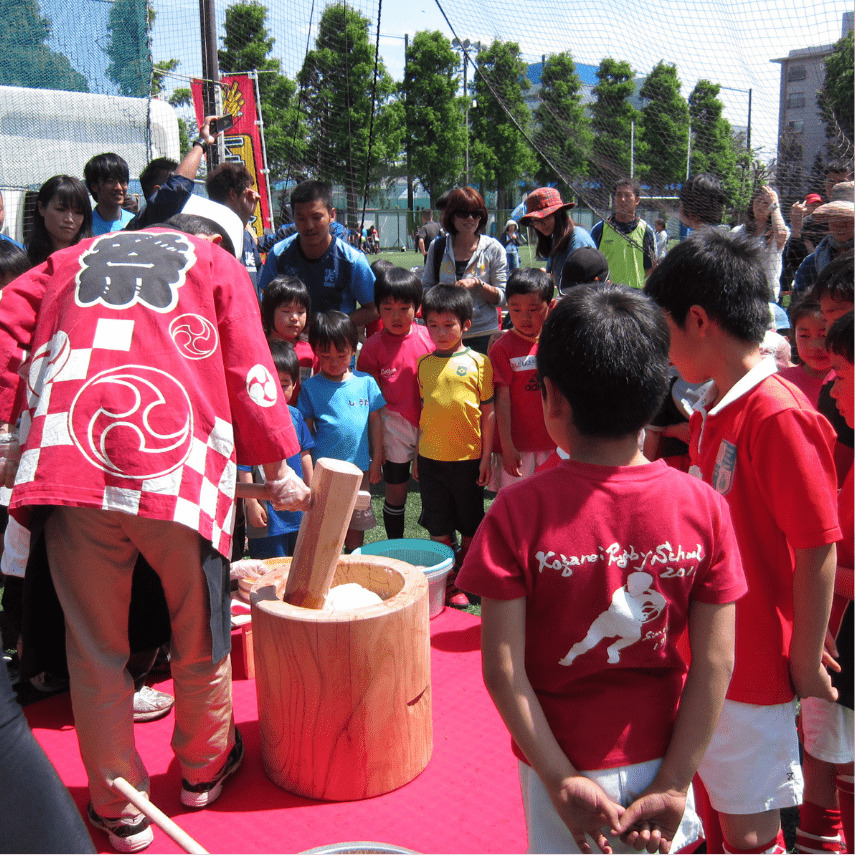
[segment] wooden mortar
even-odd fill
[[[263,768],[270,779],[285,790],[317,800],[354,800],[377,796],[407,784],[424,769],[431,756],[433,741],[431,709],[428,585],[423,572],[406,563],[384,557],[343,555],[337,564],[333,585],[355,582],[377,593],[385,602],[374,606],[338,612],[300,607],[283,601],[291,559],[268,559],[273,570],[254,583],[250,594],[255,641],[254,650]]]

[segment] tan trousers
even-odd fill
[[[149,792],[149,777],[134,744],[133,707],[133,682],[125,667],[129,655],[128,622],[132,572],[139,551],[161,578],[171,618],[171,668],[175,689],[175,722],[172,743],[184,779],[191,783],[210,781],[218,773],[234,743],[231,690],[231,666],[229,657],[212,664],[207,585],[200,561],[200,535],[177,523],[142,518],[116,511],[57,506],[47,518],[45,533],[51,573],[65,615],[67,650],[72,705],[82,758],[89,777],[91,799],[96,813],[107,818],[136,816],[139,812],[108,785],[109,780],[121,775],[141,791]]]

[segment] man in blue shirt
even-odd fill
[[[291,193],[291,202],[297,233],[274,245],[259,276],[259,291],[263,292],[268,283],[278,275],[286,274],[298,277],[309,290],[313,313],[337,310],[348,314],[359,329],[379,318],[374,299],[374,276],[363,254],[339,238],[334,238],[330,231],[330,225],[335,216],[330,185],[319,181],[309,180],[298,184]]]
[[[96,202],[92,218],[92,231],[94,236],[121,230],[133,217],[132,213],[122,208],[128,190],[129,178],[129,168],[125,159],[114,153],[104,153],[91,158],[84,167],[84,175],[86,187]]]

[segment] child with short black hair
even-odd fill
[[[488,358],[463,344],[461,339],[471,326],[472,300],[467,289],[451,285],[436,285],[427,291],[423,299],[423,316],[436,351],[419,359],[417,372],[422,408],[420,416],[417,465],[422,507],[420,521],[433,540],[452,546],[451,532],[460,531],[461,537],[460,561],[464,557],[484,515],[484,488],[490,478],[490,460],[494,431],[494,396],[492,367]],[[465,608],[470,602],[464,593],[454,587],[454,571],[447,579],[447,604]]]
[[[835,469],[830,450],[834,439],[828,422],[777,372],[774,360],[761,358],[759,347],[769,320],[769,289],[757,245],[748,237],[709,230],[694,234],[670,251],[649,277],[644,290],[662,307],[670,330],[672,362],[689,383],[714,380],[690,419],[692,472],[724,495],[731,509],[749,591],[737,606],[737,646],[735,671],[717,729],[698,771],[715,813],[704,822],[710,852],[784,852],[779,809],[801,803],[802,780],[794,718],[798,697],[836,698],[822,660],[835,568],[836,542],[841,536],[837,521]],[[717,819],[724,839],[717,841]]]
[[[384,327],[364,341],[357,362],[357,368],[371,375],[377,382],[386,403],[382,413],[384,454],[383,474],[385,483],[384,522],[387,538],[404,538],[404,517],[411,466],[417,447],[420,408],[419,391],[416,375],[419,358],[434,351],[434,345],[426,327],[413,323],[422,301],[422,286],[420,278],[413,272],[390,265],[380,268],[375,261],[375,301]]]
[[[513,271],[506,285],[506,301],[512,329],[504,332],[490,348],[489,355],[494,374],[496,431],[494,441],[490,489],[496,491],[531,474],[548,458],[555,448],[544,423],[539,387],[536,378],[536,357],[541,330],[548,313],[554,305],[554,282],[551,274],[532,268],[518,268]]]
[[[854,483],[852,453],[838,498],[839,523],[843,536],[838,545],[835,592],[829,626],[830,634],[835,643],[834,655],[839,667],[831,672],[832,681],[839,693],[837,702],[814,698],[805,699],[801,706],[801,718],[805,791],[796,832],[797,852],[854,852],[854,660]],[[825,339],[832,366],[832,396],[840,414],[852,429],[854,422],[854,316],[852,310],[833,322]]]
[[[245,499],[245,506],[249,552],[252,559],[262,559],[293,556],[303,512],[298,511],[277,511],[269,501],[262,503],[254,499]],[[299,365],[296,353],[289,343],[273,339],[269,343],[274,365],[286,402],[290,400],[293,387],[299,382]],[[301,451],[287,460],[287,464],[296,472],[300,474],[306,484],[310,484],[313,470],[311,450],[316,446],[300,410],[289,405],[289,411]],[[264,476],[261,468],[239,467],[239,481],[264,483]]]
[[[380,481],[384,457],[381,413],[385,402],[377,383],[371,375],[349,369],[358,347],[358,331],[352,320],[345,314],[335,310],[315,315],[308,339],[318,360],[319,372],[305,381],[299,395],[298,406],[314,436],[316,457],[328,457],[353,463],[364,472],[362,490]],[[355,509],[345,540],[345,548],[349,552],[362,545],[365,531],[378,524],[370,506],[364,510]]]
[[[792,302],[789,308],[789,315],[800,363],[788,368],[780,369],[779,374],[800,389],[817,408],[819,394],[830,373],[831,360],[825,345],[826,330],[827,326],[819,302],[806,294]]]
[[[261,313],[264,330],[269,339],[284,341],[292,345],[297,356],[301,373],[288,404],[296,404],[299,396],[300,386],[317,368],[317,362],[312,348],[308,340],[312,312],[309,291],[298,277],[286,275],[281,275],[274,278],[265,289],[262,296]]]
[[[538,372],[546,428],[567,459],[499,492],[486,516],[458,578],[461,587],[482,596],[482,652],[484,681],[513,738],[519,765],[530,852],[591,852],[590,835],[596,849],[680,850],[698,838],[701,830],[689,796],[691,782],[721,708],[731,672],[734,640],[734,602],[746,590],[726,502],[707,486],[659,461],[649,462],[638,449],[638,433],[658,409],[668,387],[668,333],[660,312],[643,294],[621,285],[578,285],[548,314],[539,343]],[[689,673],[676,643],[688,627],[693,655]]]
[[[32,264],[26,251],[21,247],[12,241],[0,239],[0,289],[22,274],[29,270]]]

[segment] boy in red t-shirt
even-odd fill
[[[491,347],[488,354],[493,368],[495,392],[495,419],[496,425],[490,489],[496,491],[533,473],[555,450],[555,446],[546,430],[536,374],[536,357],[540,333],[548,313],[554,304],[554,283],[551,275],[536,268],[518,268],[510,276],[506,286],[506,298],[513,329],[504,332]]]
[[[478,531],[457,582],[482,598],[482,651],[484,680],[513,738],[520,769],[530,852],[591,852],[590,836],[596,848],[634,846],[663,852],[684,847],[699,837],[699,824],[687,792],[716,722],[731,675],[734,645],[734,602],[746,589],[726,503],[711,488],[659,461],[651,463],[639,452],[637,434],[657,410],[667,390],[668,340],[665,322],[656,307],[637,291],[614,284],[576,286],[547,317],[539,343],[538,375],[547,430],[568,458],[500,491]],[[688,627],[693,654],[689,673],[675,643]]]
[[[775,361],[761,357],[759,347],[769,318],[768,289],[757,245],[746,237],[705,229],[679,244],[653,272],[644,289],[663,308],[671,335],[670,358],[688,382],[714,381],[690,419],[690,472],[714,486],[729,502],[749,591],[737,606],[737,643],[734,674],[714,737],[698,771],[716,813],[706,825],[709,852],[718,852],[715,821],[719,820],[725,852],[785,852],[778,810],[801,803],[802,780],[794,719],[797,697],[836,698],[822,658],[836,563],[836,542],[841,536],[837,521],[835,469],[831,452],[834,435],[830,425],[795,387],[777,375]]]
[[[387,539],[404,538],[405,510],[412,462],[416,453],[421,405],[416,373],[419,359],[436,349],[425,326],[413,323],[422,301],[422,282],[413,272],[397,267],[376,270],[375,301],[384,327],[364,341],[357,362],[357,369],[374,376],[387,403],[382,414],[383,427],[385,498],[383,516]]]

